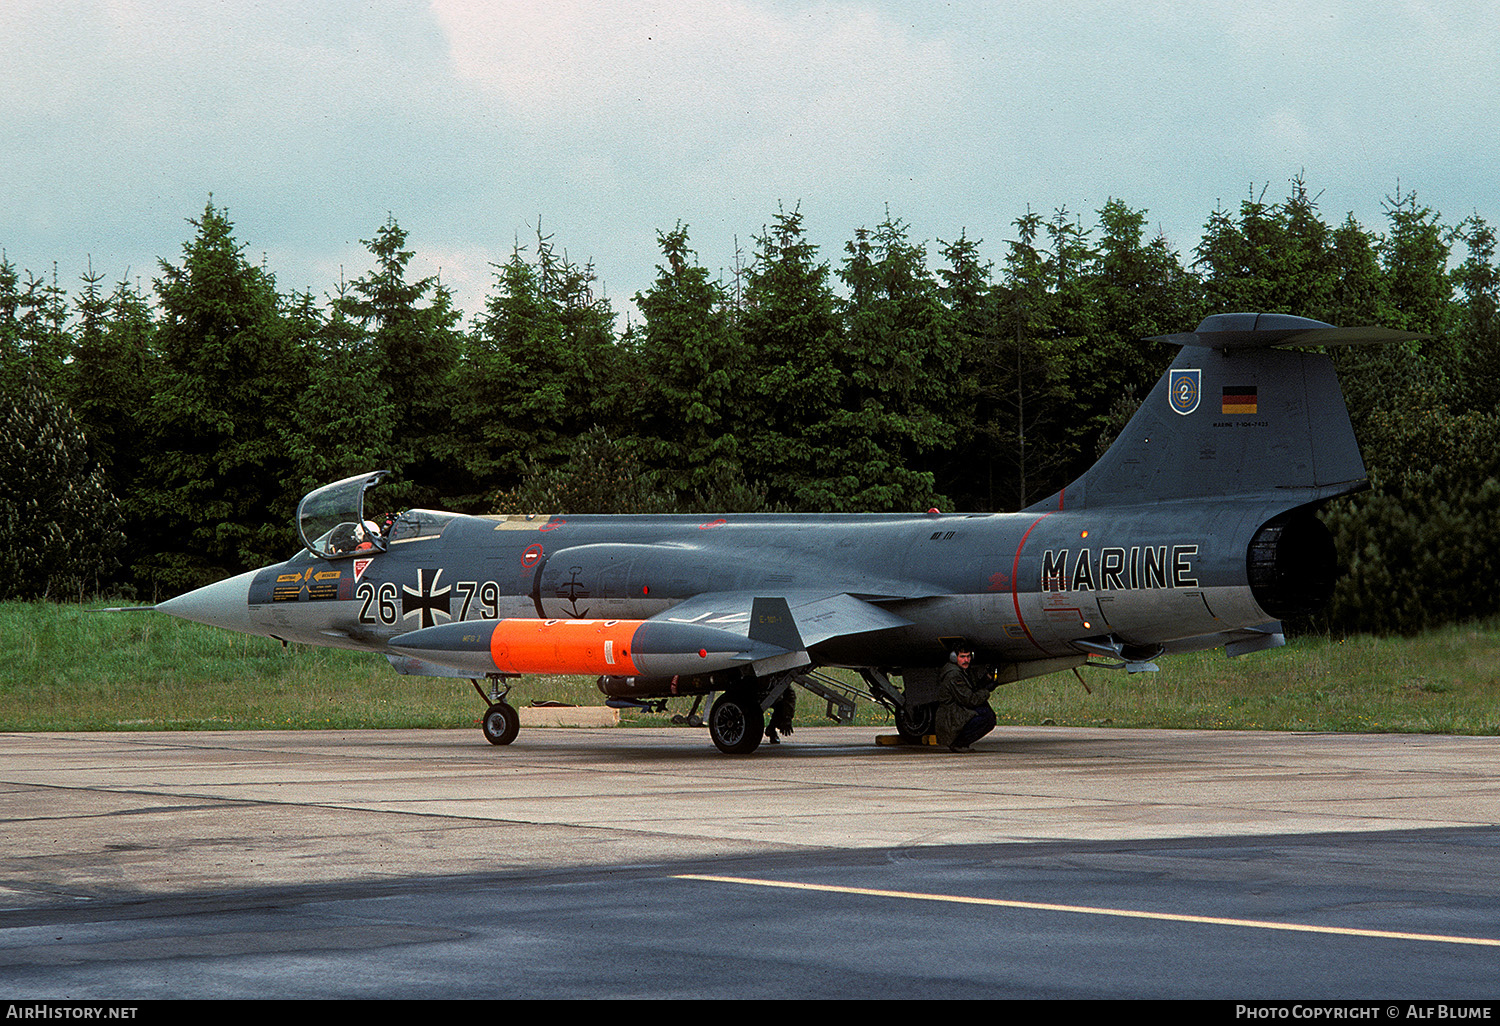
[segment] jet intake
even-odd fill
[[[1264,524],[1252,538],[1247,551],[1247,573],[1252,594],[1257,604],[1273,618],[1282,619],[1311,613],[1324,606],[1331,598],[1337,574],[1336,550],[1330,533],[1309,508],[1305,507],[1280,516]]]

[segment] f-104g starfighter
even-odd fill
[[[1336,577],[1334,545],[1315,512],[1326,500],[1367,488],[1366,474],[1331,362],[1312,348],[1421,337],[1382,328],[1340,328],[1299,317],[1254,313],[1210,316],[1193,331],[1160,337],[1181,350],[1113,445],[1080,479],[1019,513],[804,514],[472,516],[415,508],[379,525],[367,514],[366,495],[385,472],[360,474],[309,493],[298,506],[297,525],[304,548],[285,562],[236,576],[156,605],[161,612],[250,634],[381,653],[400,672],[490,682],[483,731],[492,744],[509,744],[519,721],[506,697],[516,677],[540,673],[597,674],[599,689],[615,703],[718,694],[706,717],[713,743],[726,754],[752,753],[762,740],[765,712],[790,686],[806,687],[834,699],[820,667],[857,670],[873,700],[892,710],[900,735],[916,739],[932,729],[937,670],[956,646],[972,648],[982,673],[999,685],[1100,661],[1125,670],[1152,669],[1162,655],[1218,647],[1234,657],[1285,643],[1280,619],[1312,610],[1328,600]]]

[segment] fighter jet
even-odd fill
[[[1056,494],[1017,513],[622,515],[473,516],[416,508],[379,523],[365,499],[386,471],[356,475],[307,494],[296,513],[303,549],[285,562],[243,574],[156,605],[167,614],[273,639],[378,652],[400,673],[469,678],[488,704],[481,728],[491,744],[511,744],[520,723],[507,695],[518,676],[545,673],[589,674],[612,704],[651,704],[676,696],[717,696],[705,716],[712,741],[725,754],[749,754],[762,742],[766,711],[793,685],[820,694],[835,717],[851,706],[826,668],[855,670],[872,700],[892,711],[899,735],[916,740],[932,730],[937,672],[955,645],[973,648],[975,666],[998,685],[1090,664],[1149,671],[1162,655],[1219,647],[1235,657],[1285,644],[1281,619],[1313,610],[1329,599],[1336,576],[1334,542],[1314,513],[1325,501],[1367,488],[1366,473],[1330,359],[1310,348],[1422,337],[1383,328],[1342,328],[1287,314],[1212,315],[1192,331],[1157,338],[1181,350],[1115,442],[1095,465]]]

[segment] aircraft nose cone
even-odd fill
[[[154,609],[177,617],[240,632],[257,633],[250,619],[248,600],[251,582],[258,571],[251,571],[187,593],[156,605]]]

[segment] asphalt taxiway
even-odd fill
[[[513,746],[492,749],[473,731],[340,731],[5,734],[0,742],[0,995],[29,998],[239,996],[681,996],[1500,997],[1500,738],[1002,727],[967,754],[876,746],[876,728],[801,728],[788,743],[739,759],[718,755],[702,729],[527,729]]]

